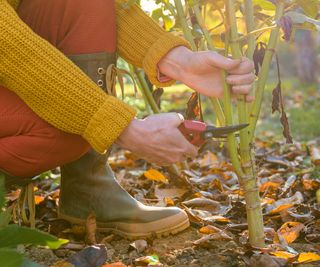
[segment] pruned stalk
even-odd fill
[[[240,132],[240,148],[241,166],[243,173],[239,178],[240,182],[243,187],[245,195],[246,205],[247,219],[249,231],[249,238],[251,246],[260,247],[264,247],[265,244],[264,239],[264,229],[262,211],[260,202],[259,189],[257,185],[257,182],[254,171],[254,162],[252,161],[249,134],[247,129],[245,129]],[[236,17],[235,4],[235,0],[227,0],[226,10],[229,30],[230,32],[231,44],[230,44],[233,57],[237,59],[240,59],[242,55],[239,42]],[[238,107],[239,123],[247,123],[247,107],[244,96],[238,97]],[[252,13],[246,20],[247,29],[253,29],[253,7],[252,1],[247,0],[245,5],[246,13]],[[255,41],[249,38],[248,51],[249,57],[253,57],[254,45]]]
[[[280,27],[275,27],[277,28],[272,29],[264,58],[260,72],[258,78],[257,86],[255,96],[255,100],[252,109],[250,110],[249,123],[250,121],[249,131],[250,143],[253,139],[256,126],[260,113],[263,96],[264,90],[268,76],[270,67],[274,52],[277,46],[279,35]],[[277,5],[275,17],[275,21],[277,21],[282,17],[284,10],[284,2],[280,0]]]

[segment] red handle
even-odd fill
[[[181,132],[190,143],[196,146],[201,146],[205,141],[202,137],[202,133],[206,130],[206,126],[207,127],[205,123],[198,121],[188,120],[186,120],[178,127]]]

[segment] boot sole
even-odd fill
[[[174,235],[184,230],[190,226],[189,220],[185,212],[180,213],[170,217],[152,222],[146,223],[129,223],[117,222],[105,223],[97,222],[97,229],[99,232],[112,233],[119,235],[127,239],[132,240],[147,238],[155,237],[159,238],[169,236],[170,234]],[[58,217],[67,221],[73,224],[84,225],[86,224],[86,220],[77,218],[67,215],[60,213]],[[162,229],[153,230],[159,228],[160,225]]]

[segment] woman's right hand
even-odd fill
[[[116,142],[118,144],[123,148],[129,150],[140,157],[152,163],[160,165],[168,165],[185,160],[187,157],[194,158],[197,154],[198,148],[189,143],[185,137],[182,134],[178,128],[183,121],[182,116],[176,113],[162,113],[164,114],[151,115],[143,119],[134,119],[118,138]]]

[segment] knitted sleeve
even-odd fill
[[[183,45],[190,48],[189,44],[186,40],[164,30],[154,21],[141,10],[136,4],[128,8],[123,8],[123,4],[129,0],[116,0],[117,24],[117,45],[120,56],[130,63],[139,67],[143,67],[150,81],[154,84],[162,87],[172,85],[173,81],[161,83],[157,78],[157,65],[161,58],[167,54],[172,48]]]
[[[28,26],[21,21],[12,7],[8,4],[7,0],[0,0],[0,84],[10,89],[22,98],[31,109],[41,117],[56,127],[64,131],[81,135],[91,144],[93,148],[102,153],[112,144],[135,115],[135,110],[113,97],[107,95],[61,53],[47,42],[34,33]]]

